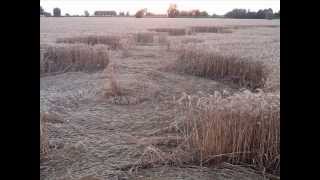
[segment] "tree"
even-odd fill
[[[195,17],[199,17],[200,16],[200,12],[197,8],[196,10],[192,10],[192,16]]]
[[[259,19],[263,19],[265,16],[263,10],[259,9],[261,10],[258,10],[257,14],[256,12],[256,18]]]
[[[65,16],[70,16],[70,14],[68,13],[66,13]]]
[[[214,13],[213,13],[211,17],[214,18],[219,18],[220,16]]]
[[[84,11],[84,15],[87,17],[91,16],[90,15],[88,11],[86,11],[88,10]]]
[[[186,11],[180,11],[179,14],[179,16],[186,16],[184,17],[189,16],[190,16],[190,12]]]
[[[245,9],[233,9],[233,10],[225,14],[226,17],[231,18],[240,18],[244,19],[242,18],[247,18],[247,10]]]
[[[225,17],[230,18],[242,18],[255,19],[271,19],[276,16],[275,15],[274,13],[273,15],[273,11],[270,7],[269,9],[261,9],[257,11],[259,12],[251,12],[249,9],[248,11],[244,9],[234,9],[231,11],[225,14]]]
[[[265,14],[264,18],[267,19],[272,19],[273,17],[273,11],[270,7],[269,9],[265,9],[264,12],[264,16]]]
[[[120,12],[119,15],[120,16],[125,16],[125,13],[124,12]]]
[[[44,15],[44,10],[40,5],[40,15]]]
[[[200,16],[205,17],[209,16],[207,15],[209,14],[205,11],[201,11],[203,12],[200,12]]]
[[[167,11],[168,15],[169,18],[173,18],[178,16],[179,15],[179,11],[177,9],[177,5],[175,4],[171,4],[168,9]]]
[[[129,11],[127,11],[126,16],[130,16]]]
[[[138,11],[137,11],[135,15],[136,18],[141,18],[145,15],[146,11],[146,9],[142,9]]]
[[[54,8],[53,11],[53,15],[56,17],[60,17],[61,16],[61,12],[60,8]]]
[[[249,11],[246,16],[248,19],[256,19],[257,18],[257,14],[258,13],[254,12]]]
[[[280,17],[280,9],[278,12],[274,13],[274,16],[272,17],[279,19]]]

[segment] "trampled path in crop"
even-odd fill
[[[190,94],[203,93],[213,93],[217,91],[227,90],[231,93],[238,90],[226,84],[195,76],[178,74],[166,69],[176,58],[176,52],[167,51],[166,47],[158,45],[151,46],[133,46],[125,53],[119,52],[111,52],[111,61],[107,69],[94,73],[72,72],[40,78],[40,110],[48,112],[53,115],[48,124],[50,149],[47,159],[41,159],[40,165],[41,179],[78,179],[85,176],[92,175],[105,179],[190,179],[265,179],[247,168],[224,164],[219,167],[210,168],[195,166],[178,167],[166,165],[161,165],[143,169],[131,173],[118,168],[133,164],[138,161],[148,146],[156,146],[153,141],[158,138],[175,137],[175,132],[166,132],[161,130],[173,125],[182,118],[176,110],[173,100],[180,98],[183,92]],[[278,52],[274,53],[276,57],[271,57],[263,53],[272,50],[276,50],[280,44],[278,36],[274,36],[274,30],[270,28],[259,36],[264,37],[255,42],[262,45],[253,44],[249,47],[242,44],[251,40],[242,35],[243,39],[235,39],[236,35],[227,35],[231,38],[225,41],[230,44],[220,45],[221,49],[232,49],[236,46],[248,48],[238,48],[239,51],[245,51],[251,55],[253,51],[258,52],[262,58],[278,60]],[[112,66],[114,70],[114,76],[125,94],[122,98],[107,97],[103,94],[110,89],[109,79]],[[213,46],[223,43],[221,35],[211,36],[211,42]],[[161,149],[169,151],[172,147],[164,145]],[[251,37],[250,31],[243,30],[244,33]],[[208,40],[209,38],[199,35],[198,38]],[[255,35],[261,31],[252,31]],[[266,51],[258,51],[257,48],[263,49]]]
[[[49,138],[51,149],[48,157],[40,163],[41,179],[78,178],[88,175],[93,175],[107,179],[223,179],[237,176],[244,179],[250,178],[255,179],[259,176],[244,170],[213,169],[196,167],[177,167],[163,166],[140,170],[136,173],[130,174],[126,171],[117,170],[121,167],[138,161],[146,147],[153,144],[151,139],[169,136],[165,133],[153,135],[159,129],[167,127],[178,119],[172,100],[174,96],[179,97],[182,92],[195,93],[201,91],[205,93],[212,93],[216,90],[227,89],[232,92],[228,86],[211,80],[168,72],[162,70],[167,63],[174,61],[175,55],[167,52],[160,46],[138,46],[128,51],[131,57],[124,57],[120,54],[114,54],[110,64],[115,70],[115,76],[121,87],[127,91],[127,98],[117,101],[103,94],[108,88],[109,69],[91,74],[79,72],[73,72],[41,78],[41,109],[55,114],[57,120],[53,119],[49,124]]]

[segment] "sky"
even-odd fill
[[[198,9],[201,11],[207,11],[211,15],[214,13],[220,15],[222,15],[231,10],[235,8],[239,8],[248,9],[251,11],[256,11],[260,9],[272,8],[275,13],[280,9],[280,0],[40,0],[40,4],[46,12],[52,13],[53,8],[57,7],[61,9],[61,13],[64,14],[68,13],[72,15],[78,14],[79,15],[83,15],[86,9],[91,15],[97,10],[115,10],[118,14],[120,11],[125,12],[129,11],[131,15],[135,14],[139,9],[147,8],[147,11],[158,14],[165,14],[170,4],[177,4],[177,9],[181,11],[182,10],[187,10]]]

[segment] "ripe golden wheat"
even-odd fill
[[[232,33],[232,31],[226,27],[212,26],[192,26],[191,28],[190,26],[191,32],[200,33]]]
[[[53,73],[61,73],[69,71],[84,71],[89,72],[98,70],[103,69],[108,65],[109,61],[109,54],[106,46],[100,45],[91,46],[84,44],[58,44],[54,45],[48,46],[43,49],[41,53],[40,64],[40,74]]]
[[[70,44],[78,43],[82,43],[92,45],[101,44],[108,45],[109,48],[113,50],[122,48],[121,39],[119,36],[112,36],[94,35],[90,35],[86,36],[69,37],[65,38],[59,38],[55,41],[58,43],[72,43]]]
[[[238,163],[243,162],[252,164],[261,169],[265,169],[276,174],[280,172],[280,98],[279,94],[271,93],[253,93],[246,91],[228,97],[224,97],[219,93],[206,97],[186,96],[179,101],[183,108],[186,116],[183,127],[183,135],[188,142],[187,149],[193,153],[194,160],[203,164],[225,161],[229,161],[233,163]]]
[[[153,33],[144,32],[140,32],[140,33],[135,34],[135,41],[138,43],[152,43],[154,42],[154,38],[155,34]]]
[[[202,77],[210,78],[216,80],[228,80],[242,87],[246,87],[254,89],[257,88],[262,88],[264,85],[267,77],[267,73],[266,69],[264,65],[261,61],[256,61],[239,58],[233,55],[227,55],[211,52],[206,52],[206,51],[188,48],[180,51],[175,67],[177,71]]]
[[[147,29],[150,31],[161,32],[165,32],[169,34],[167,35],[174,36],[180,36],[185,35],[189,33],[187,30],[188,29],[180,28],[155,28],[151,29]]]

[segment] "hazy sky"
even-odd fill
[[[120,10],[126,12],[129,11],[132,16],[135,12],[143,8],[147,8],[147,11],[159,14],[165,14],[170,4],[177,4],[177,8],[180,10],[187,10],[198,9],[201,11],[207,11],[210,15],[214,13],[220,15],[222,15],[231,10],[237,8],[249,9],[252,11],[256,11],[260,9],[271,8],[275,11],[278,11],[280,8],[280,0],[40,0],[40,4],[44,9],[46,11],[52,13],[54,7],[59,7],[62,14],[68,13],[72,15],[75,14],[83,15],[85,10],[88,10],[90,14],[97,10],[115,10],[118,14]]]

